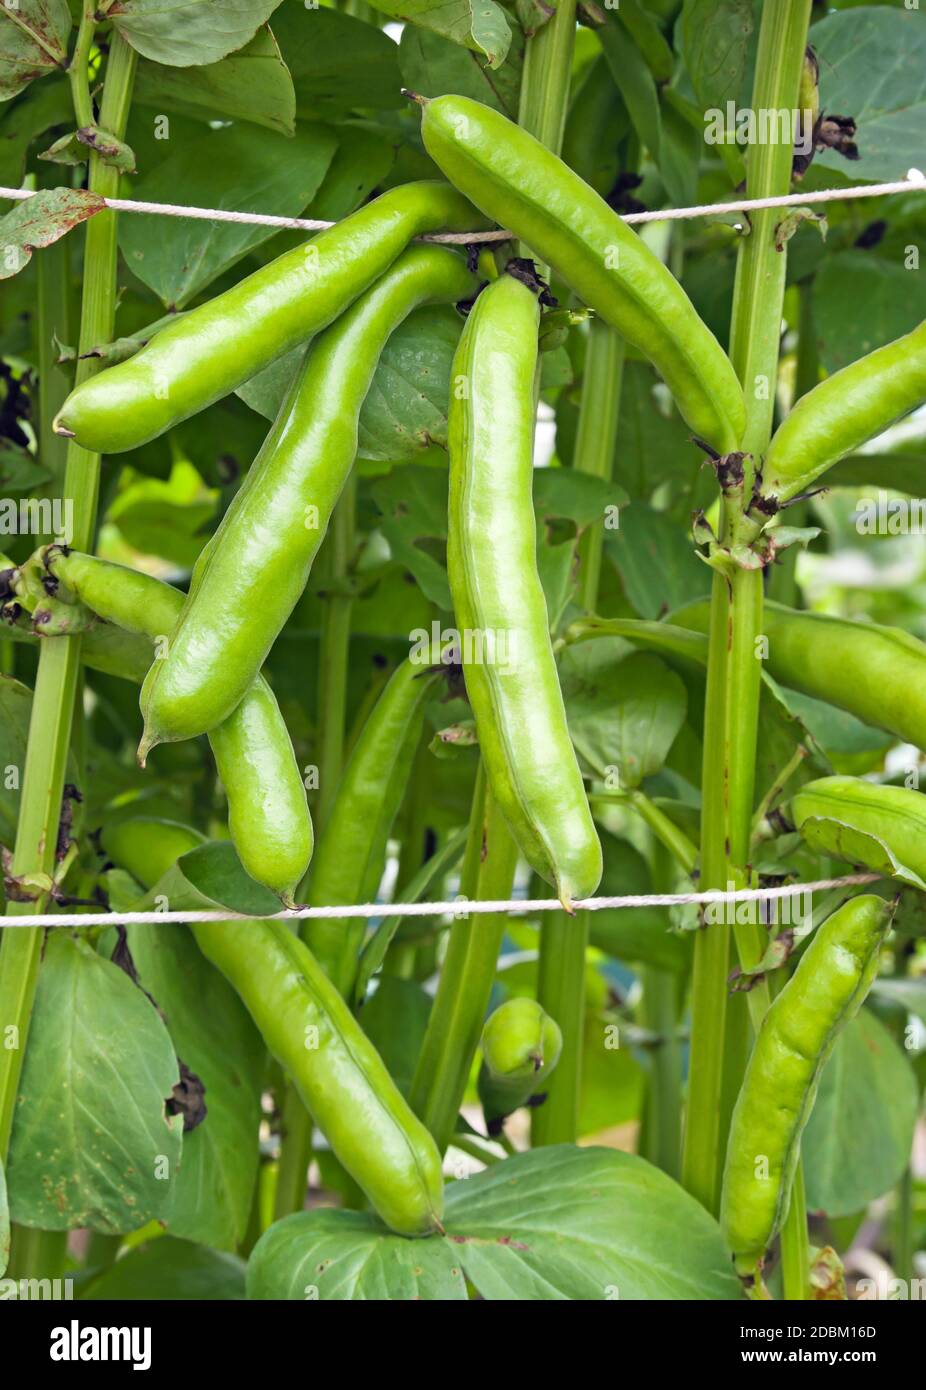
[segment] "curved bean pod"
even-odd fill
[[[432,1137],[410,1109],[378,1053],[344,1001],[304,943],[279,921],[225,921],[193,924],[191,929],[202,954],[219,969],[241,998],[272,1055],[291,1076],[302,1099],[343,1165],[363,1190],[378,1213],[393,1230],[408,1236],[424,1236],[439,1227],[443,1201],[442,1163]],[[179,856],[203,843],[197,831],[148,819],[122,822],[103,835],[106,852],[147,888],[152,888]]]
[[[491,790],[527,860],[566,903],[593,894],[602,874],[601,850],[568,729],[550,637],[548,614],[536,562],[536,531],[532,499],[534,391],[539,310],[535,294],[507,273],[481,293],[469,317],[455,357],[449,417],[450,489],[448,521],[448,571],[457,627],[463,638],[462,663]]]
[[[762,467],[761,495],[778,506],[804,491],[831,466],[926,401],[926,321],[912,332],[868,355],[832,375],[801,397],[773,436]]]
[[[225,722],[211,731],[209,740],[228,802],[230,833],[245,871],[290,903],[312,856],[313,832],[304,787],[289,736],[273,692],[259,674],[241,702]],[[97,615],[129,632],[142,634],[157,644],[172,633],[185,599],[181,592],[148,575],[86,555],[52,546],[46,553],[47,570]]]
[[[898,877],[904,878],[903,869],[911,871],[922,883],[926,883],[926,797],[920,792],[901,787],[877,784],[849,776],[831,776],[809,782],[794,795],[785,811],[807,842],[823,852],[864,864],[876,871],[884,870],[883,856],[876,853],[870,858],[870,846],[863,837],[874,837],[887,846],[898,867]]]
[[[814,1104],[822,1070],[831,1053],[841,1028],[858,1011],[878,971],[879,949],[892,916],[889,904],[870,894],[847,902],[818,928],[788,983],[769,1007],[756,1039],[731,1121],[721,1201],[721,1225],[741,1275],[756,1274],[765,1251],[787,1213],[793,1177],[800,1154],[800,1139]]]
[[[359,413],[382,349],[390,335],[414,308],[426,303],[456,301],[471,293],[476,286],[461,257],[444,248],[432,245],[409,248],[363,296],[311,345],[303,367],[245,481],[194,570],[190,594],[164,660],[154,666],[141,695],[146,726],[140,757],[158,742],[183,739],[211,729],[229,715],[251,683],[303,591],[314,559],[356,455]]]
[[[490,217],[516,234],[576,292],[584,302],[649,358],[661,374],[691,430],[723,455],[738,448],[745,424],[745,409],[741,387],[730,361],[671,273],[596,192],[544,145],[496,111],[465,97],[450,95],[423,102],[422,133],[426,149],[452,183]]]
[[[473,208],[455,191],[437,181],[411,183],[392,189],[300,247],[294,248],[164,329],[131,359],[94,376],[71,392],[54,422],[57,433],[72,436],[86,449],[109,454],[136,448],[212,404],[330,323],[388,268],[412,238],[426,232],[476,230],[481,223]]]

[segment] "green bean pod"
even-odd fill
[[[308,903],[313,906],[333,906],[374,901],[384,869],[388,838],[405,790],[422,727],[425,702],[433,693],[442,668],[427,655],[418,660],[409,657],[391,676],[364,725],[344,769],[330,813],[319,839],[308,882]],[[303,925],[303,936],[318,960],[346,996],[350,990],[365,929],[362,919],[309,919]],[[441,653],[434,653],[434,661],[440,662]]]
[[[828,468],[926,401],[926,320],[912,332],[876,350],[834,374],[801,397],[774,434],[762,466],[761,496],[779,506],[811,486]]]
[[[306,946],[280,921],[226,921],[193,924],[191,929],[202,954],[219,969],[241,998],[272,1055],[291,1076],[304,1102],[339,1160],[365,1193],[376,1211],[393,1230],[405,1236],[424,1236],[439,1227],[444,1197],[440,1155],[430,1134],[411,1111],[379,1055],[335,987]],[[122,822],[104,834],[103,844],[112,859],[150,889],[179,856],[203,843],[197,832],[177,825],[149,820]]]
[[[671,273],[596,192],[545,146],[499,113],[465,96],[447,95],[423,103],[422,134],[427,151],[449,179],[487,215],[521,239],[573,289],[584,302],[651,360],[666,382],[684,418],[696,435],[722,454],[738,449],[746,421],[742,390],[731,363]]]
[[[767,600],[763,609],[763,632],[769,641],[765,666],[770,676],[783,685],[846,710],[864,722],[886,730],[922,749],[926,749],[926,644],[899,628],[796,610]],[[671,614],[671,624],[707,634],[709,627],[709,602],[701,599]]]
[[[313,854],[313,831],[304,787],[288,733],[274,695],[264,678],[258,674],[241,702],[226,721],[211,731],[209,740],[228,802],[229,830],[244,869],[254,878],[290,903]],[[182,608],[184,596],[177,590],[148,575],[86,555],[52,546],[46,553],[47,570],[98,616],[132,633],[141,633],[156,644],[169,638]]]
[[[483,1029],[481,1044],[483,1059],[478,1078],[477,1087],[489,1135],[494,1136],[502,1131],[505,1118],[537,1095],[558,1062],[562,1046],[562,1034],[558,1025],[534,999],[514,998],[503,1003],[490,1015]]]
[[[473,208],[456,192],[440,182],[417,182],[392,189],[300,247],[292,249],[159,332],[138,354],[79,385],[67,398],[53,425],[59,434],[75,437],[86,449],[109,454],[137,448],[231,392],[269,364],[334,321],[369,286],[384,273],[410,240],[423,232],[474,230],[481,224]]]
[[[537,872],[553,886],[564,905],[593,893],[602,875],[601,850],[570,737],[550,638],[548,614],[536,563],[536,527],[532,499],[534,392],[539,311],[535,294],[507,273],[482,292],[469,316],[454,361],[449,417],[450,485],[448,520],[448,572],[457,628],[462,636],[462,663],[482,754],[494,796],[522,852]]]
[[[807,783],[792,798],[785,812],[807,842],[815,849],[868,867],[877,872],[886,872],[885,857],[872,842],[872,837],[887,846],[896,867],[896,877],[926,886],[926,795],[900,786],[881,785],[849,776],[830,776]]]
[[[741,1275],[756,1274],[765,1250],[787,1214],[793,1177],[800,1155],[800,1139],[815,1102],[820,1077],[842,1027],[857,1013],[878,971],[879,949],[890,921],[890,905],[870,894],[847,902],[818,928],[790,980],[770,1006],[757,1035],[731,1120],[721,1200],[721,1226]]]
[[[472,293],[476,285],[460,256],[445,248],[427,244],[408,249],[340,319],[312,343],[301,371],[245,481],[194,569],[190,594],[164,660],[156,664],[142,692],[146,728],[139,756],[157,743],[190,737],[213,728],[230,714],[253,679],[300,596],[356,454],[359,413],[386,340],[413,309],[428,302],[454,302]]]

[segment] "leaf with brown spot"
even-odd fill
[[[35,79],[64,68],[67,60],[67,44],[72,25],[70,12],[67,0],[19,0],[16,6],[0,5],[0,101],[8,101]]]
[[[97,213],[105,207],[104,199],[87,191],[60,188],[51,190],[42,190],[21,203],[0,220],[0,279],[11,278],[26,267],[34,250],[49,246],[65,235],[75,226]]]

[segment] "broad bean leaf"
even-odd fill
[[[601,951],[628,964],[644,963],[677,973],[687,970],[691,952],[691,937],[672,932],[668,910],[650,906],[599,911],[589,914],[591,943]],[[652,876],[643,855],[630,843],[603,830],[600,836],[603,854],[604,868],[599,893],[606,896],[649,894],[653,892]]]
[[[516,30],[505,62],[494,71],[487,61],[439,34],[414,25],[406,25],[400,40],[400,61],[403,83],[410,90],[432,97],[446,93],[453,93],[472,98],[501,112],[513,120],[517,120],[524,42],[521,30]]]
[[[44,82],[31,88],[20,98],[4,110],[0,122],[0,184],[9,187],[20,187],[25,170],[27,151],[32,143],[50,129],[73,122],[73,111],[70,88],[64,78]]]
[[[374,0],[374,8],[392,17],[435,32],[470,50],[484,55],[491,69],[497,69],[505,62],[512,40],[511,20],[505,10],[493,0],[443,0],[438,5],[432,0]]]
[[[867,725],[848,712],[806,695],[780,688],[780,693],[786,707],[797,715],[838,771],[861,775],[882,764],[886,750],[897,740],[890,734]]]
[[[752,0],[685,0],[677,34],[686,69],[703,112],[714,110],[726,111],[728,102],[747,101],[757,32],[757,9]],[[734,186],[742,179],[744,165],[742,149],[733,144],[716,146]]]
[[[813,282],[813,309],[815,329],[822,363],[828,372],[834,372],[915,328],[926,316],[926,288],[920,276],[895,263],[860,250],[847,250],[828,255]]]
[[[918,1086],[911,1065],[885,1026],[866,1008],[845,1027],[824,1070],[813,1111],[802,1140],[809,1208],[835,1216],[850,1215],[890,1190],[898,1182],[909,1161],[918,1108]]]
[[[185,925],[134,925],[128,928],[129,947],[143,987],[156,999],[177,1054],[205,1085],[206,1117],[184,1137],[182,1163],[171,1184],[174,1193],[166,1223],[173,1234],[225,1250],[235,1250],[244,1237],[250,1213],[258,1160],[258,1133],[261,1116],[260,1098],[265,1056],[264,1045],[244,1006],[218,970],[203,958]]]
[[[295,132],[295,93],[292,78],[282,58],[276,39],[268,26],[263,26],[245,46],[216,62],[181,70],[143,58],[138,65],[133,96],[135,102],[168,113],[180,112],[195,117],[222,117],[246,121],[289,135]]]
[[[404,108],[397,45],[377,27],[328,7],[308,8],[299,0],[285,0],[274,15],[271,26],[295,85],[297,117],[313,120],[324,119],[356,109],[385,110]]]
[[[245,1262],[235,1255],[214,1250],[165,1235],[130,1250],[112,1266],[82,1288],[79,1295],[81,1301],[143,1301],[148,1299],[184,1301],[241,1300],[245,1298]]]
[[[374,1218],[359,1213],[323,1211],[297,1214],[275,1224],[257,1243],[248,1267],[249,1299],[329,1300],[418,1299],[457,1301],[467,1298],[464,1275],[484,1300],[595,1301],[625,1299],[736,1299],[741,1293],[715,1220],[670,1178],[638,1157],[613,1150],[558,1145],[518,1155],[446,1189],[445,1236],[410,1242],[389,1234]]]
[[[206,207],[262,212],[291,217],[300,215],[319,189],[336,147],[335,137],[323,126],[299,126],[292,140],[248,125],[234,125],[207,132],[182,144],[137,184],[135,196],[144,201],[188,203]],[[250,250],[275,234],[272,228],[241,224],[171,219],[169,227],[160,215],[138,215],[120,220],[120,246],[130,269],[172,309],[186,304]]]
[[[686,716],[687,700],[684,682],[655,655],[641,651],[615,663],[610,642],[591,642],[573,646],[564,653],[560,671],[571,736],[580,758],[595,778],[614,780],[615,774],[621,789],[634,788],[661,769]]]
[[[35,79],[64,69],[66,65],[68,41],[72,23],[68,0],[19,0],[14,4],[0,4],[0,101],[8,101]]]
[[[14,1221],[56,1231],[84,1226],[107,1233],[129,1232],[168,1214],[173,1188],[170,1179],[181,1161],[182,1116],[168,1116],[165,1106],[179,1077],[173,1045],[155,1008],[123,971],[63,930],[55,930],[46,939],[7,1166]]]
[[[280,899],[270,890],[260,885],[245,872],[230,841],[218,841],[204,844],[184,855],[177,862],[144,897],[143,903],[157,903],[169,911],[221,908],[256,916],[272,915],[280,911]]]
[[[107,9],[107,15],[129,44],[142,56],[156,62],[184,68],[214,63],[244,46],[280,4],[280,0],[118,0]]]
[[[63,187],[39,191],[31,197],[20,202],[0,220],[0,279],[10,278],[23,270],[30,261],[33,251],[51,245],[67,234],[72,228],[102,210],[104,202],[98,195],[82,190]]]
[[[216,512],[216,492],[206,488],[197,470],[188,463],[180,462],[175,465],[168,480],[151,477],[140,478],[120,493],[108,511],[108,521],[117,527],[127,543],[142,553],[161,556],[180,568],[191,568],[204,542],[203,529]]]
[[[855,118],[858,128],[859,161],[849,163],[836,152],[824,151],[817,155],[806,180],[807,184],[877,182],[903,179],[911,167],[923,167],[923,125],[926,118],[926,27],[918,10],[905,5],[867,6],[826,16],[813,26],[810,37],[821,63],[821,105],[825,111]]]
[[[620,514],[620,529],[606,533],[605,551],[621,576],[628,599],[641,617],[655,619],[695,597],[709,594],[711,585],[710,570],[695,554],[690,545],[680,543],[679,527],[668,515],[636,501]]]
[[[658,92],[652,75],[627,31],[614,16],[609,15],[608,20],[597,32],[615,83],[619,90],[628,111],[633,128],[641,144],[655,163],[661,164],[662,123]]]

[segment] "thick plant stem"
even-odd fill
[[[576,0],[558,0],[554,16],[527,41],[521,84],[518,123],[554,152],[558,152],[561,147],[567,112],[576,23]]]
[[[33,703],[12,872],[16,875],[53,872],[65,769],[78,677],[80,637],[42,645]],[[6,930],[0,950],[0,1026],[16,1045],[0,1050],[0,1159],[6,1157],[32,1009],[44,933],[38,929]],[[116,296],[116,216],[106,210],[91,218],[86,232],[80,353],[113,337]],[[70,442],[67,451],[63,496],[73,504],[73,546],[81,550],[92,548],[99,486],[100,457]],[[101,126],[121,138],[125,130],[137,56],[116,32],[112,37],[100,117]],[[89,187],[105,197],[118,193],[118,171],[91,153]],[[80,359],[75,380],[82,382],[98,370],[95,359]],[[36,913],[44,910],[45,894],[30,904]],[[17,912],[29,911],[29,904],[15,904]]]
[[[735,569],[729,574],[716,573],[713,581],[704,741],[701,885],[705,888],[745,887],[749,871],[760,678],[756,639],[762,631],[762,571]],[[728,927],[717,923],[700,932],[696,943],[693,977],[690,1081],[683,1164],[683,1183],[710,1211],[717,1213],[726,1140],[720,1121],[725,1064],[740,1076],[747,1060],[742,1046],[725,1058],[725,1026],[730,948]],[[776,212],[764,209],[753,216],[750,235],[742,239],[737,266],[731,334],[731,358],[745,390],[747,420],[742,446],[748,454],[745,493],[751,493],[752,471],[766,450],[771,433],[787,255],[775,247]],[[752,107],[756,110],[796,109],[811,0],[783,0],[763,8]],[[747,162],[747,194],[752,198],[782,195],[789,190],[792,150],[786,143],[752,145]],[[729,539],[737,523],[740,503],[734,501],[724,507],[722,539]],[[751,953],[758,946],[755,933],[741,934]]]
[[[452,1138],[483,1025],[507,920],[505,914],[487,914],[457,920],[451,929],[437,993],[410,1090],[409,1103],[429,1129],[442,1153]],[[509,899],[517,861],[517,848],[490,791],[485,790],[484,773],[479,769],[461,883],[462,894],[473,899]]]
[[[531,1113],[532,1144],[537,1145],[574,1141],[577,1133],[585,1011],[585,961],[589,932],[588,913],[547,915],[541,925],[537,999],[559,1025],[563,1035],[563,1049],[558,1066],[549,1081],[546,1102]],[[573,469],[606,480],[612,477],[624,356],[624,342],[615,331],[597,319],[590,324]],[[604,537],[603,520],[586,529],[579,543],[579,604],[587,611],[596,611]]]
[[[321,832],[334,801],[345,759],[345,727],[352,599],[347,587],[354,546],[356,484],[352,475],[335,509],[322,556],[325,594],[319,655],[318,724],[318,797],[314,813],[316,834]],[[274,1220],[278,1220],[304,1207],[308,1168],[311,1157],[312,1120],[291,1082],[286,1089],[282,1115],[280,1157],[274,1200]],[[304,882],[298,895],[303,898]]]
[[[803,1168],[799,1163],[793,1180],[789,1208],[781,1232],[781,1247],[783,1296],[786,1301],[804,1301],[808,1296],[809,1270],[809,1243],[806,1214],[806,1204]]]

